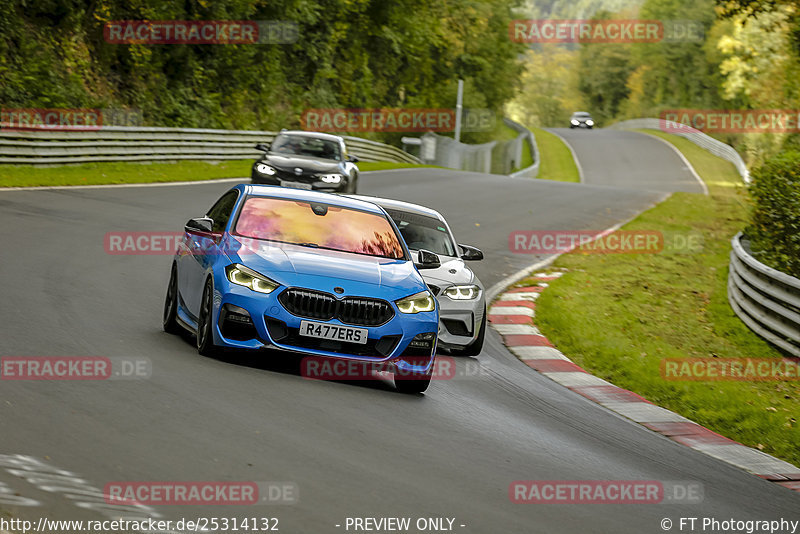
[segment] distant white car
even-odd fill
[[[351,195],[355,198],[372,202],[384,208],[398,227],[412,255],[417,255],[421,249],[438,254],[441,263],[440,267],[420,271],[426,283],[438,300],[440,308],[439,313],[438,346],[452,354],[476,357],[482,350],[487,324],[485,293],[482,283],[464,261],[483,260],[483,253],[477,248],[457,243],[445,218],[435,210],[422,206],[401,201],[375,197]]]
[[[574,113],[573,113],[570,119],[570,128],[585,128],[592,129],[595,123],[591,116],[588,112],[579,111]]]

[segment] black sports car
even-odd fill
[[[348,155],[343,138],[339,136],[315,132],[293,131],[284,130],[277,135],[270,146],[260,144],[255,146],[266,153],[254,163],[251,176],[253,183],[274,185],[309,190],[320,190],[353,194],[357,192],[359,170],[355,164],[359,158]]]

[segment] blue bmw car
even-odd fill
[[[332,359],[374,364],[392,373],[397,389],[406,392],[423,392],[430,383],[437,341],[438,311],[436,300],[428,289],[418,270],[440,266],[439,257],[423,250],[415,265],[396,226],[382,208],[372,203],[326,193],[269,186],[239,184],[224,194],[203,217],[189,220],[173,261],[163,315],[163,325],[166,332],[177,333],[184,329],[196,334],[198,352],[208,356],[222,349],[274,349],[292,351],[321,361]]]

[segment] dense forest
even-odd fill
[[[504,103],[514,96],[521,70],[519,56],[525,47],[507,39],[515,2],[511,0],[318,0],[127,0],[7,0],[0,3],[0,101],[4,108],[127,108],[139,110],[146,125],[270,129],[299,126],[301,113],[306,108],[454,107],[458,78],[465,79],[465,107],[488,108],[501,114]],[[298,39],[289,44],[111,44],[104,39],[104,25],[119,20],[180,20],[291,21],[297,24]]]

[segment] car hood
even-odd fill
[[[419,271],[427,283],[438,286],[442,288],[455,284],[476,284],[482,287],[481,283],[470,268],[466,266],[465,262],[458,258],[444,256],[440,256],[441,266],[434,269],[426,269]],[[418,252],[412,252],[415,256]]]
[[[261,162],[264,162],[280,170],[291,172],[296,168],[301,168],[305,170],[317,173],[330,172],[340,172],[339,161],[304,156],[290,155],[282,155],[270,153],[262,157]]]
[[[227,254],[232,262],[240,263],[263,274],[288,287],[302,287],[330,292],[337,286],[345,289],[345,295],[374,296],[394,300],[425,290],[425,283],[411,261],[397,260],[265,241],[247,238],[227,236]]]

